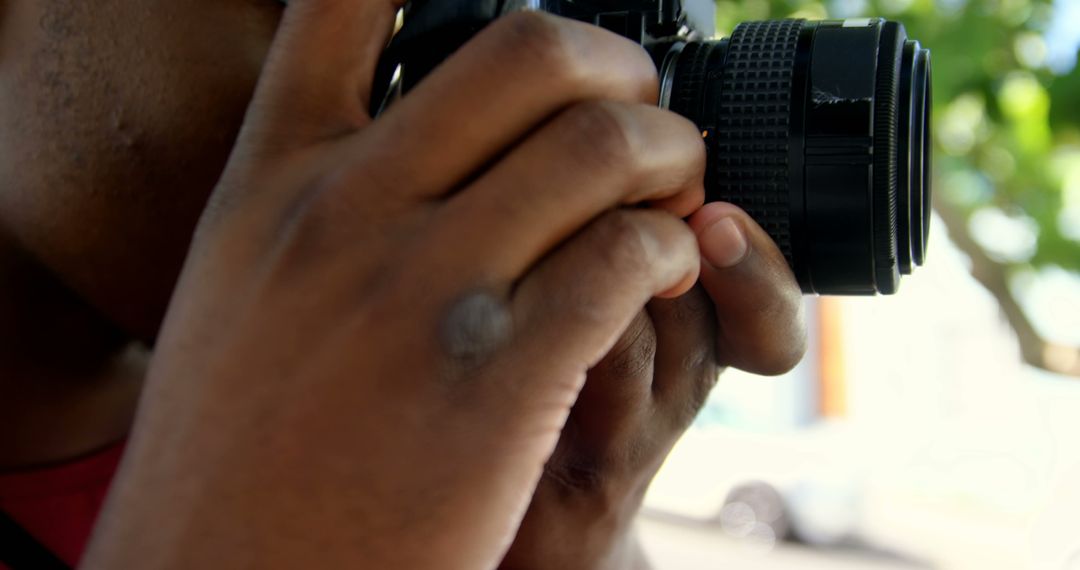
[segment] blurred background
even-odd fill
[[[935,210],[926,265],[904,280],[893,297],[806,299],[814,333],[810,353],[797,370],[777,379],[726,372],[696,424],[676,448],[649,491],[638,527],[644,544],[657,568],[816,569],[1025,569],[1080,570],[1080,69],[1080,0],[722,0],[718,2],[717,29],[726,36],[739,21],[797,16],[812,19],[881,16],[900,20],[933,56]]]

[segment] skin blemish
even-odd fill
[[[451,305],[443,318],[439,332],[441,344],[451,357],[466,366],[476,365],[485,361],[511,339],[513,327],[512,317],[505,300],[490,292],[480,291],[467,294]]]

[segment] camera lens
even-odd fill
[[[930,205],[930,119],[931,91],[929,51],[908,38],[902,25],[876,18],[836,21],[783,20],[741,23],[728,38],[717,41],[677,43],[668,50],[661,64],[661,104],[698,124],[708,149],[707,201],[729,201],[745,209],[777,241],[804,291],[825,294],[890,294],[896,292],[901,274],[923,263],[928,232]]]

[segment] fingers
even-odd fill
[[[512,298],[512,311],[519,330],[526,331],[512,353],[524,362],[542,361],[572,367],[567,370],[542,370],[543,378],[531,378],[529,367],[521,367],[523,401],[550,401],[558,387],[551,386],[551,378],[577,378],[583,382],[584,372],[600,362],[648,300],[659,292],[676,288],[679,283],[693,283],[699,264],[697,248],[692,234],[683,222],[667,213],[648,210],[616,210],[603,215],[541,263],[520,282]],[[568,407],[576,393],[566,394]],[[581,385],[569,387],[576,391]]]
[[[356,166],[357,179],[370,179],[370,172],[389,161],[399,165],[391,185],[384,189],[400,196],[435,197],[455,189],[464,181],[549,117],[576,102],[601,99],[629,102],[655,103],[658,91],[655,66],[642,47],[596,26],[535,12],[520,12],[499,18],[446,60],[405,97],[382,115],[356,144],[370,159]]]
[[[669,411],[673,427],[680,431],[688,425],[700,409],[717,380],[719,371],[716,362],[716,311],[711,300],[702,286],[698,285],[680,297],[669,299],[655,299],[648,304],[647,310],[657,332],[652,393],[658,405]]]
[[[702,203],[705,153],[698,131],[691,122],[675,114],[644,104],[594,103],[579,104],[567,110],[511,152],[500,163],[465,190],[449,199],[431,232],[439,246],[438,265],[451,269],[471,259],[484,259],[495,281],[514,281],[535,262],[601,212],[617,205],[638,203],[643,200],[687,196],[676,216],[687,216]]]
[[[806,326],[800,289],[783,256],[766,232],[738,207],[726,203],[710,203],[698,210],[688,221],[697,236],[702,256],[700,280],[715,305],[718,322],[717,337],[717,356],[720,364],[733,366],[752,373],[774,375],[788,371],[798,363],[806,349]]]
[[[646,311],[640,311],[604,358],[588,372],[587,379],[573,410],[569,421],[575,425],[576,443],[587,454],[597,458],[620,443],[630,441],[637,437],[643,418],[652,408],[651,392],[654,375],[654,361],[657,345],[656,331]]]
[[[427,200],[458,189],[550,117],[584,100],[654,101],[657,89],[655,66],[641,47],[598,27],[545,14],[514,14],[497,20],[447,60],[405,98],[355,136],[334,139],[334,145],[305,148],[342,129],[351,129],[366,121],[357,93],[368,88],[377,54],[391,25],[396,5],[390,0],[303,0],[290,3],[225,180],[241,161],[234,157],[270,157],[269,168],[308,162],[319,180],[289,180],[259,188],[261,208],[290,218],[313,202],[346,205],[330,218],[342,220],[338,227],[354,223],[359,211],[382,215],[414,207],[418,199]],[[551,172],[536,172],[541,159],[534,157],[529,168],[502,169],[505,186],[487,190],[505,192],[522,183],[517,174],[543,178]],[[215,193],[214,210],[235,212],[243,198],[227,191]],[[519,252],[551,247],[565,223],[538,244],[534,236],[512,250]],[[583,218],[581,210],[568,210],[577,228],[606,208],[594,208]],[[702,200],[692,193],[671,207],[688,211]],[[597,193],[606,207],[622,202]],[[295,189],[321,187],[318,197]],[[535,225],[526,225],[521,235],[526,237]],[[485,224],[490,220],[469,219],[470,224]],[[279,150],[301,150],[286,156]],[[620,134],[613,128],[612,141]]]
[[[271,49],[253,101],[253,109],[259,113],[258,129],[264,133],[269,131],[277,143],[300,145],[348,132],[369,122],[367,108],[376,64],[392,30],[396,12],[404,0],[292,0],[288,5]]]

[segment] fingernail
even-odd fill
[[[748,245],[746,237],[742,229],[732,217],[725,217],[714,222],[701,233],[699,240],[703,256],[713,267],[722,268],[734,266],[744,259],[748,250]]]

